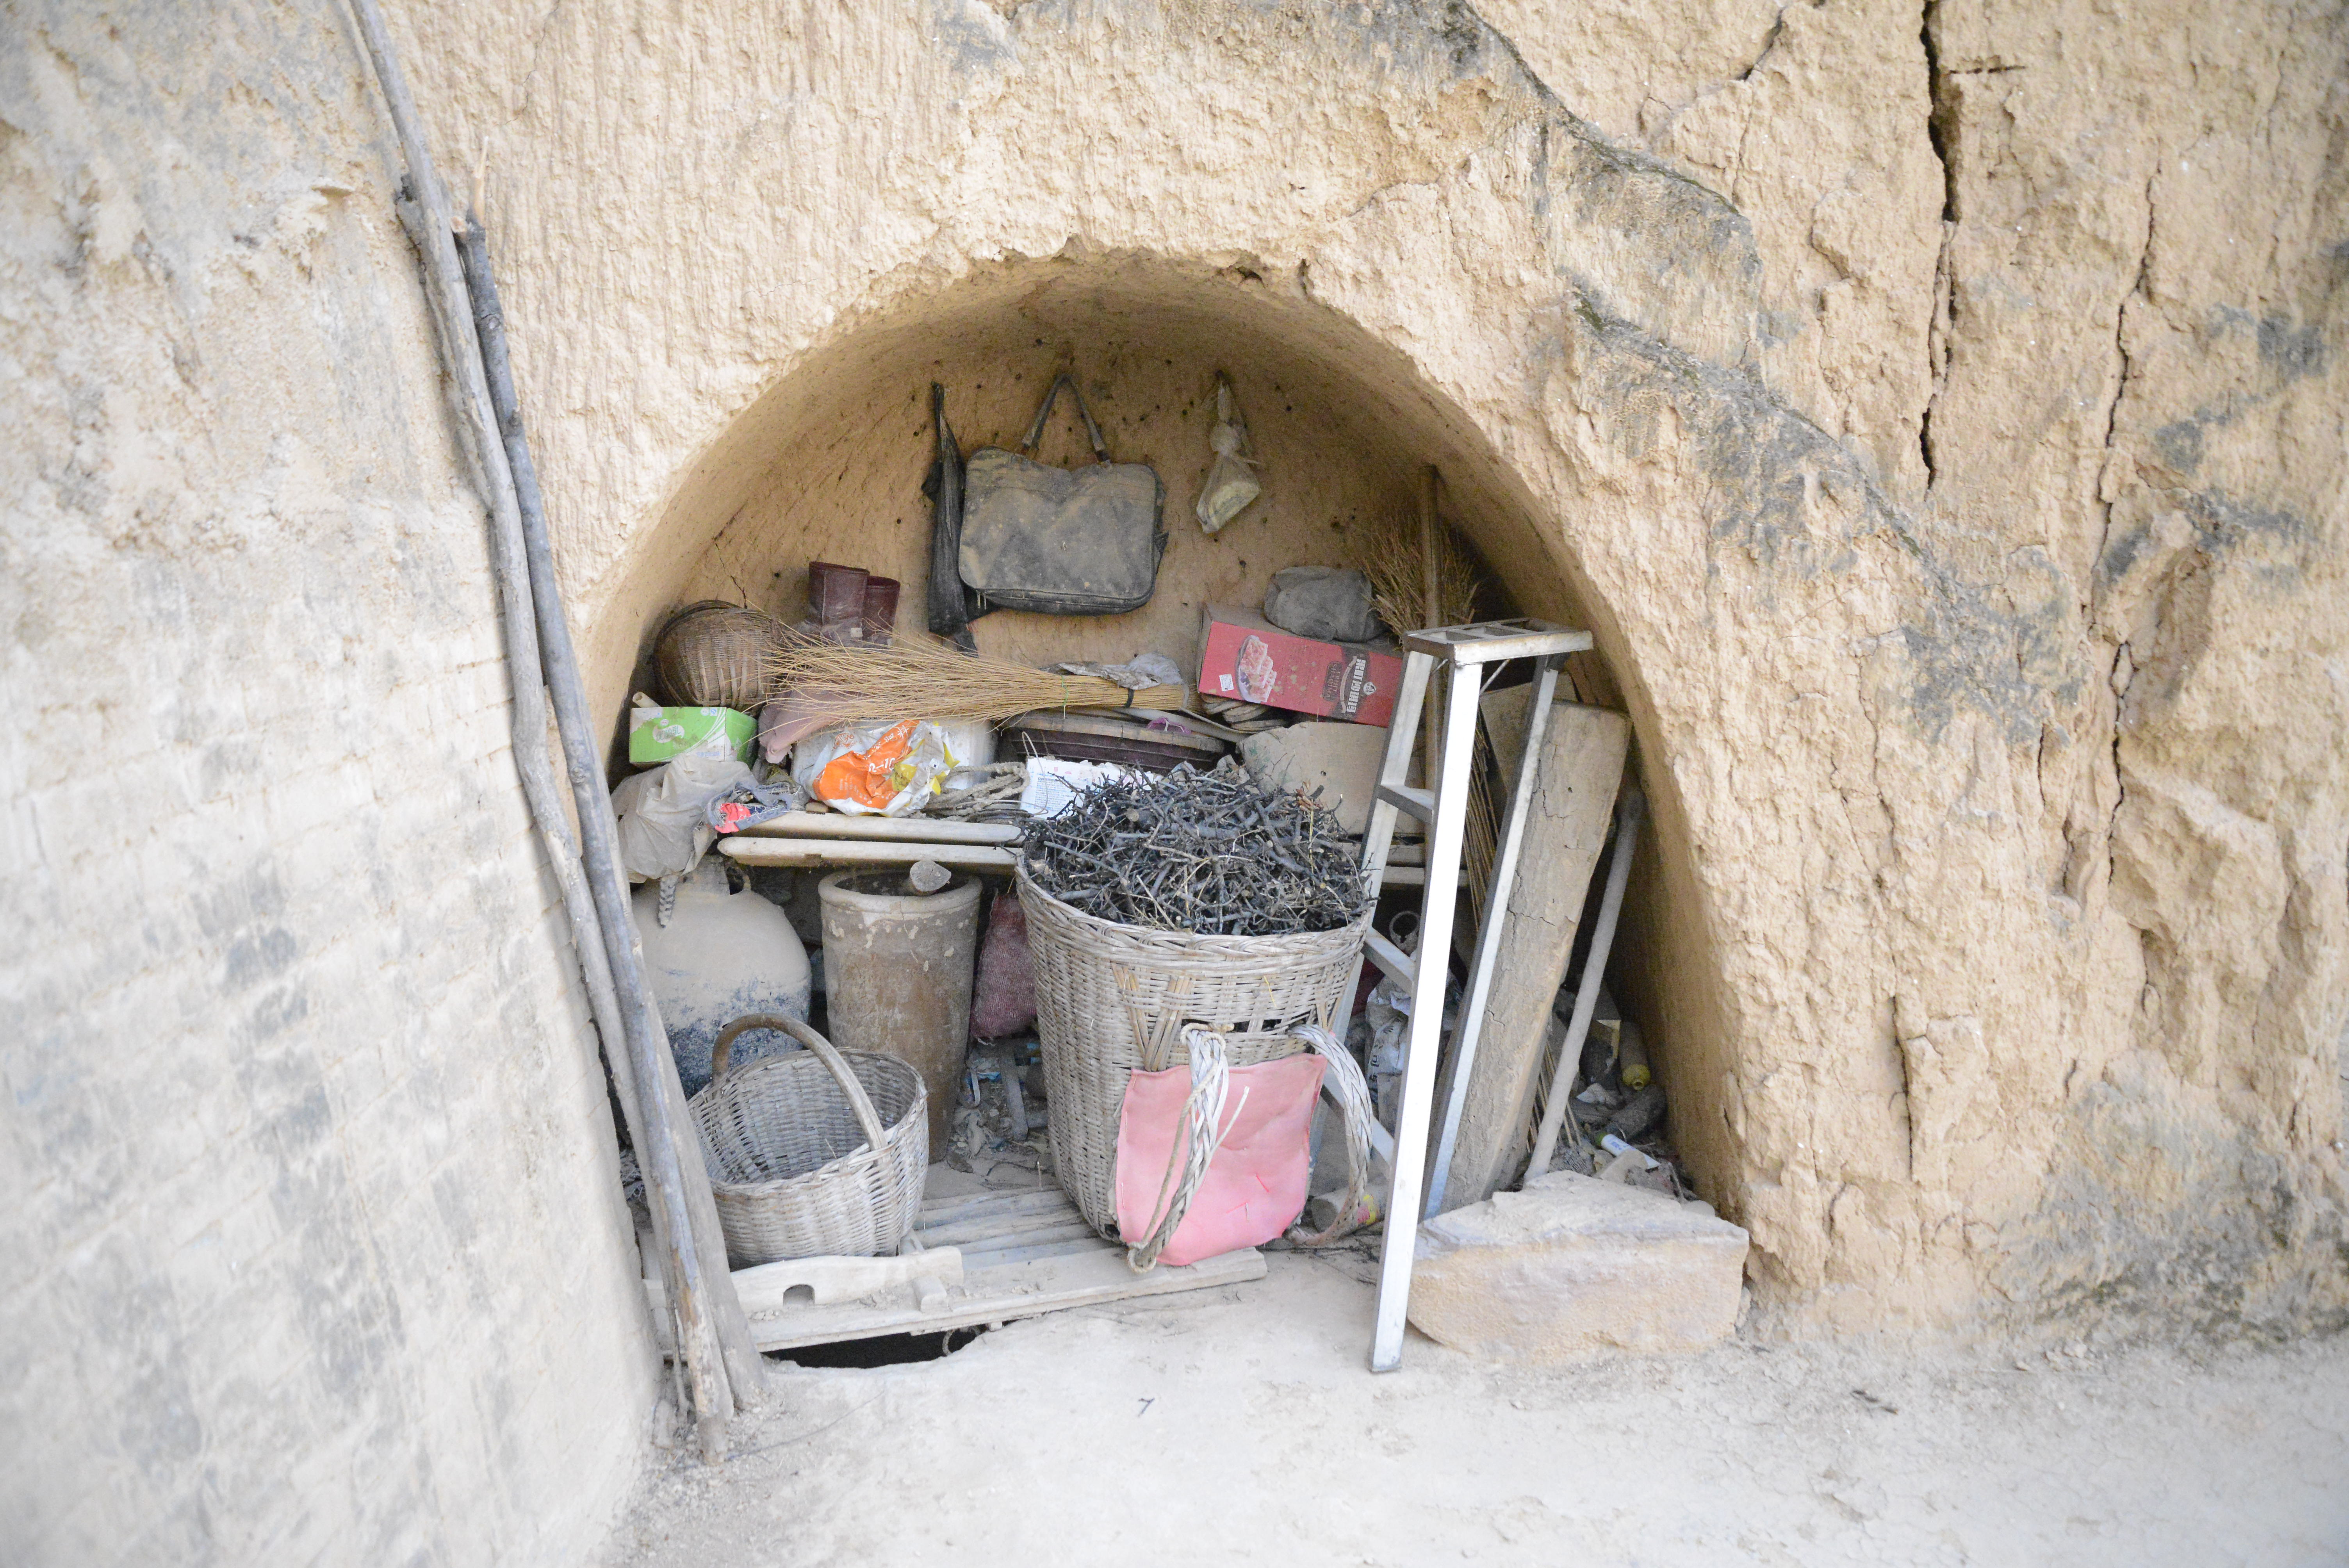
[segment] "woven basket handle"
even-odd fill
[[[1369,1127],[1373,1116],[1368,1086],[1360,1067],[1330,1029],[1309,1023],[1292,1029],[1291,1034],[1326,1059],[1327,1086],[1343,1112],[1349,1169],[1349,1188],[1343,1210],[1326,1231],[1315,1233],[1295,1225],[1286,1233],[1291,1243],[1307,1247],[1329,1244],[1358,1229],[1356,1219],[1370,1191]]]
[[[834,1047],[823,1037],[801,1021],[777,1015],[750,1015],[731,1021],[722,1027],[712,1047],[711,1075],[712,1081],[724,1075],[730,1063],[732,1042],[741,1034],[755,1029],[771,1029],[788,1034],[813,1051],[839,1083],[871,1147],[877,1152],[883,1148],[886,1130],[863,1084]]]
[[[1228,1059],[1222,1034],[1193,1022],[1180,1026],[1182,1037],[1189,1054],[1192,1086],[1177,1136],[1170,1144],[1167,1165],[1153,1212],[1157,1215],[1144,1237],[1129,1240],[1127,1262],[1136,1274],[1150,1271],[1181,1223],[1216,1151],[1238,1119],[1237,1107],[1227,1122],[1223,1116],[1228,1088]]]

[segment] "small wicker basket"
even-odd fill
[[[655,638],[654,667],[668,701],[686,706],[713,706],[756,713],[765,698],[765,656],[786,633],[780,620],[762,612],[721,601],[701,601],[683,607],[666,619]]]
[[[1190,1056],[1181,1038],[1184,1025],[1202,1025],[1222,1034],[1231,1068],[1274,1060],[1307,1048],[1295,1031],[1304,1026],[1343,1031],[1345,1008],[1371,912],[1338,931],[1269,937],[1219,936],[1156,931],[1100,920],[1051,897],[1031,882],[1023,864],[1015,874],[1036,976],[1037,1025],[1050,1109],[1050,1140],[1061,1182],[1096,1231],[1116,1236],[1115,1150],[1129,1074],[1188,1064]]]
[[[733,1267],[749,1267],[790,1257],[893,1254],[913,1228],[922,1199],[928,1153],[926,1095],[918,1071],[896,1057],[876,1052],[841,1052],[802,1022],[779,1016],[755,1015],[735,1019],[719,1031],[712,1048],[712,1081],[688,1103],[707,1152],[717,1208]],[[739,1034],[760,1028],[781,1030],[810,1048],[761,1059],[730,1072],[730,1047]]]

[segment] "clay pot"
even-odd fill
[[[649,979],[685,1090],[689,1097],[709,1081],[711,1047],[723,1025],[745,1015],[777,1012],[802,1021],[808,1017],[812,974],[803,947],[783,910],[753,891],[730,894],[722,861],[711,855],[680,882],[669,924],[657,922],[658,883],[641,884],[634,893],[634,913]],[[745,1035],[734,1050],[737,1065],[798,1047],[787,1037],[772,1031]]]

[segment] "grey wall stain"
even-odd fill
[[[2260,319],[2255,335],[2260,359],[2288,383],[2323,373],[2327,356],[2320,327],[2313,324],[2295,325],[2289,317],[2271,315]]]
[[[2199,466],[2204,453],[2203,422],[2198,418],[2187,418],[2157,428],[2149,438],[2158,457],[2168,466],[2184,475],[2191,476]]]

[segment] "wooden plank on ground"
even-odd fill
[[[951,1246],[970,1248],[1010,1244],[1015,1238],[1020,1242],[1058,1239],[1092,1232],[1081,1214],[1072,1206],[1062,1212],[1020,1216],[1013,1224],[977,1218],[933,1229],[926,1226],[916,1230],[916,1238],[924,1247]]]
[[[1105,1244],[1096,1234],[1085,1237],[1001,1246],[992,1244],[985,1251],[971,1253],[978,1267],[991,1267],[1039,1258],[1073,1255],[1098,1251]]]
[[[1555,994],[1563,981],[1593,870],[1604,847],[1629,748],[1630,724],[1624,714],[1561,702],[1547,718],[1532,806],[1445,1191],[1446,1210],[1482,1202],[1511,1177],[1523,1153]],[[1485,716],[1496,753],[1521,749],[1529,686],[1492,693]],[[1503,755],[1503,777],[1510,776],[1514,758]]]
[[[961,1280],[942,1286],[935,1280],[895,1284],[858,1300],[815,1305],[782,1302],[780,1290],[750,1290],[745,1297],[752,1339],[761,1352],[903,1333],[927,1334],[1032,1316],[1067,1308],[1245,1283],[1264,1277],[1268,1267],[1261,1252],[1247,1249],[1184,1267],[1160,1266],[1138,1275],[1127,1265],[1125,1247],[1093,1233],[1066,1193],[1054,1187],[955,1194],[925,1201],[914,1236],[925,1249],[956,1245],[960,1253]],[[854,1260],[909,1274],[918,1271],[919,1253],[894,1260]],[[658,1305],[657,1285],[647,1281],[647,1296]],[[657,1330],[666,1330],[666,1313],[655,1311]],[[736,1271],[738,1283],[756,1274],[755,1270]],[[933,1305],[923,1309],[925,1288]]]
[[[1123,1246],[1102,1240],[1092,1251],[973,1268],[967,1252],[964,1283],[947,1287],[945,1310],[925,1314],[905,1289],[863,1302],[824,1306],[802,1305],[750,1316],[751,1337],[762,1352],[892,1334],[930,1334],[955,1328],[1005,1322],[1069,1308],[1249,1282],[1263,1277],[1268,1269],[1261,1253],[1249,1248],[1184,1267],[1162,1265],[1139,1275],[1129,1267]]]
[[[1071,1206],[1071,1201],[1059,1186],[1049,1182],[1041,1186],[999,1189],[926,1198],[917,1214],[916,1228],[925,1228],[983,1215],[1003,1216],[1056,1211]]]

